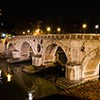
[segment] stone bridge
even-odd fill
[[[44,65],[58,61],[64,65],[65,65],[65,69],[64,67],[65,73],[65,78],[69,79],[70,80],[83,80],[83,81],[95,79],[95,78],[98,79],[100,71],[99,73],[100,53],[100,35],[98,34],[84,34],[80,33],[82,34],[56,34],[40,35],[30,36],[32,35],[27,35],[17,36],[12,38],[5,41],[5,49],[8,54],[12,53],[13,59],[25,60],[23,59],[32,59],[32,64],[38,67],[40,67],[43,65]]]

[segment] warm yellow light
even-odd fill
[[[41,29],[36,29],[34,33],[32,34],[36,35],[39,35],[43,33]]]
[[[28,34],[30,31],[31,30],[27,30]]]
[[[24,34],[25,34],[24,30],[23,33]]]
[[[51,30],[51,28],[49,27],[47,27],[47,31],[50,32]]]
[[[85,29],[87,26],[88,25],[84,24],[81,26]]]
[[[9,74],[7,74],[7,81],[10,82],[11,81],[11,77],[13,77]]]
[[[36,29],[35,32],[38,33],[39,33],[40,29]]]
[[[6,41],[5,37],[4,39],[1,39],[1,40],[4,44]]]
[[[60,32],[61,30],[61,28],[57,28],[57,31]]]

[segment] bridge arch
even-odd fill
[[[66,55],[65,49],[60,46],[61,45],[53,44],[49,44],[45,49],[45,54],[44,59],[45,63],[50,64],[48,63],[53,63],[58,62],[63,66],[59,68],[62,70],[59,72],[59,76],[64,77],[65,77],[66,73],[66,67],[65,66],[68,60],[67,56]]]
[[[15,51],[15,47],[14,44],[10,43],[7,45],[7,50],[8,54],[12,52],[14,49]]]
[[[29,58],[29,60],[31,56],[35,55],[36,51],[35,53],[35,50],[30,43],[25,41],[25,43],[24,41],[21,45],[20,52],[20,54],[22,58]]]
[[[66,51],[65,50],[67,49],[63,48],[65,47],[60,44],[55,43],[51,43],[47,45],[44,51],[45,54],[44,59],[46,61],[53,61],[51,62],[55,61],[53,62],[58,61],[59,61],[63,64],[66,64],[67,60],[68,62],[68,57],[66,55]],[[63,58],[65,59],[62,59]]]
[[[89,53],[83,58],[82,65],[82,78],[85,79],[86,77],[87,81],[89,78],[90,80],[92,76],[93,79],[94,77],[99,78],[100,74],[99,76],[99,71],[100,57],[100,48],[96,48],[98,49],[95,49]]]

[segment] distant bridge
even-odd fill
[[[18,59],[20,62],[20,60],[29,59],[31,58],[32,60],[32,64],[38,67],[42,66],[40,65],[45,65],[48,63],[52,63],[58,61],[65,65],[65,78],[69,79],[70,80],[90,80],[95,78],[99,78],[99,73],[100,55],[100,35],[92,34],[84,34],[80,33],[82,34],[57,34],[39,35],[35,36],[27,35],[17,36],[7,40],[5,43],[5,49],[8,54],[12,54],[13,59]]]

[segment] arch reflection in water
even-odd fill
[[[24,72],[22,72],[23,64],[22,66],[18,66],[20,67],[14,65],[13,67],[12,67],[14,72],[13,73],[13,80],[18,84],[28,93],[29,90],[32,94],[32,95],[34,99],[34,95],[36,100],[37,99],[50,95],[55,94],[57,93],[57,89],[53,83],[49,82],[49,81],[34,75],[31,75]],[[15,72],[16,70],[17,72],[18,73]]]

